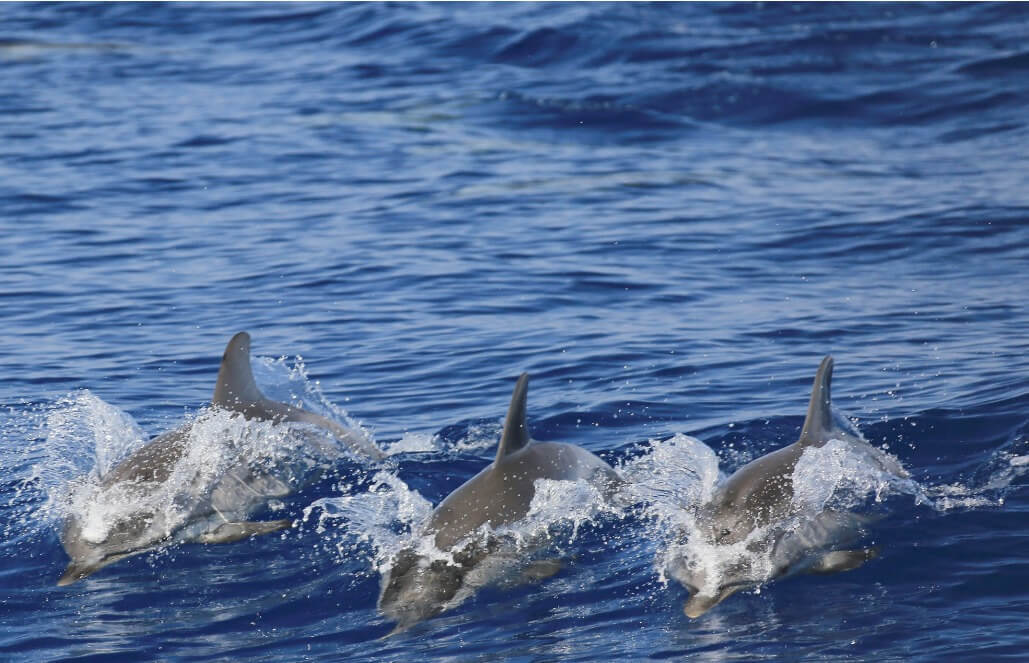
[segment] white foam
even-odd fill
[[[388,471],[379,471],[373,476],[371,484],[366,491],[335,497],[318,499],[304,510],[304,520],[308,521],[317,514],[317,532],[327,534],[332,526],[339,530],[331,534],[336,542],[336,549],[342,559],[355,552],[353,542],[365,543],[371,545],[372,563],[380,570],[408,543],[412,535],[430,516],[433,506],[416,491],[409,488],[399,477]]]
[[[343,424],[349,429],[362,435],[366,441],[374,444],[374,433],[360,421],[354,418],[344,409],[326,397],[318,380],[310,380],[302,357],[298,355],[291,360],[285,357],[275,359],[256,357],[252,362],[252,367],[255,377],[263,392],[267,397],[316,413]]]
[[[423,453],[437,451],[439,447],[439,441],[438,437],[431,434],[425,433],[405,432],[399,440],[391,443],[385,451],[388,456],[393,456],[398,454],[413,453]]]
[[[438,550],[433,536],[422,534],[433,508],[431,504],[394,474],[384,470],[375,474],[367,490],[337,497],[318,499],[305,510],[304,521],[315,519],[318,532],[335,538],[337,551],[342,558],[360,551],[355,543],[367,543],[371,549],[366,552],[377,570],[384,573],[401,550],[411,548],[424,557],[452,561],[453,550]],[[559,545],[573,541],[581,526],[605,514],[619,514],[618,510],[606,500],[596,486],[586,481],[556,481],[541,479],[535,482],[535,491],[528,515],[517,522],[492,528],[488,524],[469,534],[466,541],[488,541],[496,537],[522,549],[539,546],[542,541]],[[555,527],[567,526],[568,536],[554,540]]]
[[[82,474],[92,470],[98,477],[104,475],[120,460],[144,443],[146,435],[129,414],[107,403],[87,390],[79,390],[59,400],[47,416],[47,462],[49,469],[61,468],[74,474]]]
[[[478,451],[495,448],[500,438],[502,430],[502,422],[498,421],[473,425],[468,428],[464,436],[452,444],[451,449],[456,452]]]
[[[647,453],[622,463],[619,470],[628,483],[625,491],[633,500],[648,504],[652,515],[659,520],[676,520],[681,516],[684,506],[701,504],[711,499],[715,488],[721,476],[717,455],[712,449],[696,438],[681,433],[667,440],[649,440]]]
[[[833,439],[818,447],[806,448],[794,468],[793,479],[794,503],[805,512],[816,514],[829,509],[844,511],[860,508],[869,498],[880,504],[890,495],[907,494],[922,498],[924,492],[917,483],[908,478],[896,459],[864,442]]]
[[[928,486],[926,490],[934,507],[941,512],[959,509],[994,508],[1004,505],[1006,495],[1014,484],[1029,472],[1029,454],[1022,453],[1029,448],[1029,438],[1020,436],[1011,440],[987,458],[967,482],[958,481],[947,484]]]

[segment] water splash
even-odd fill
[[[404,432],[401,438],[382,446],[387,456],[418,453],[435,453],[458,454],[469,452],[478,452],[491,449],[497,444],[502,428],[502,423],[498,421],[472,424],[457,431],[450,429],[433,434],[422,432]]]
[[[941,512],[956,510],[1000,507],[1004,505],[1007,495],[1015,488],[1021,485],[1025,477],[1029,477],[1029,424],[1025,424],[1014,433],[1006,444],[995,450],[979,464],[967,479],[928,487],[926,491],[933,503],[934,508]]]
[[[433,452],[438,450],[440,441],[438,436],[425,433],[405,432],[400,439],[392,442],[384,450],[388,456],[392,456],[400,454]]]
[[[47,417],[46,464],[52,473],[64,478],[69,473],[79,474],[92,473],[101,476],[145,441],[146,435],[129,414],[112,405],[105,402],[88,390],[80,390],[59,399]]]
[[[318,499],[303,510],[303,522],[310,522],[315,518],[316,531],[324,536],[331,536],[335,542],[335,550],[340,560],[349,558],[356,554],[366,556],[377,570],[382,571],[387,563],[408,541],[420,524],[428,521],[433,506],[392,472],[384,470],[376,473],[367,487],[341,486],[344,490],[348,489],[360,491],[340,496]]]
[[[665,440],[649,440],[644,454],[623,462],[618,468],[628,483],[624,496],[631,501],[647,503],[650,515],[657,519],[673,521],[681,515],[683,505],[698,505],[711,499],[718,481],[725,476],[720,471],[718,457],[714,450],[696,438],[681,433]]]
[[[256,380],[268,398],[289,404],[294,407],[307,410],[344,424],[349,429],[362,435],[366,441],[374,444],[375,438],[373,431],[358,420],[354,418],[343,408],[331,401],[322,391],[320,381],[309,378],[302,356],[298,355],[293,358],[281,357],[277,359],[258,357],[252,361],[252,368]]]
[[[892,495],[912,495],[918,504],[929,502],[921,485],[911,479],[897,460],[888,454],[861,441],[832,439],[822,446],[806,448],[798,461],[793,472],[794,502],[802,514],[817,514],[829,510],[848,511],[867,507],[869,500],[879,505]]]
[[[378,572],[385,572],[400,551],[410,548],[430,559],[443,559],[453,562],[453,550],[438,550],[433,536],[423,531],[433,511],[432,504],[392,472],[384,470],[376,473],[367,489],[345,495],[317,500],[304,510],[303,521],[314,522],[318,532],[329,536],[335,527],[336,550],[341,559],[350,557],[365,543],[368,547],[365,554]],[[539,546],[543,541],[559,545],[573,543],[581,527],[604,516],[621,516],[624,512],[605,497],[601,489],[586,481],[559,481],[538,479],[528,515],[516,522],[495,527],[485,524],[454,548],[459,548],[469,542],[502,538],[522,550]],[[557,535],[558,531],[567,531],[566,536]]]

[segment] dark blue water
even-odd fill
[[[1029,648],[1029,320],[1029,47],[1029,10],[1021,5],[183,5],[3,4],[0,13],[0,654],[4,660],[547,660],[676,659],[1021,660]],[[641,513],[588,519],[563,546],[572,563],[542,584],[484,590],[468,602],[397,637],[377,611],[374,548],[354,520],[323,516],[345,501],[409,491],[432,505],[490,461],[515,375],[530,371],[529,422],[536,439],[579,443],[619,466],[641,468],[681,432],[717,451],[723,471],[796,439],[817,361],[835,355],[834,402],[908,468],[924,495],[895,494],[871,536],[882,557],[844,575],[787,579],[733,597],[695,622],[681,613],[687,590],[661,577],[659,529]],[[70,481],[101,463],[115,438],[140,439],[176,425],[208,402],[224,343],[241,328],[253,334],[259,383],[287,398],[296,387],[361,422],[392,455],[385,470],[342,459],[330,476],[278,505],[302,527],[225,546],[177,546],[125,560],[67,588],[54,585],[68,561],[58,539],[61,499]]]

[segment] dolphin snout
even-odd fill
[[[96,571],[99,566],[84,564],[80,564],[72,562],[67,568],[57,582],[57,586],[66,586],[84,578]]]
[[[694,596],[685,602],[683,609],[684,614],[691,619],[695,619],[701,616],[713,607],[718,601],[716,597],[710,597]]]
[[[701,616],[727,598],[744,588],[743,584],[734,586],[722,587],[716,595],[712,596],[695,593],[691,594],[690,598],[684,605],[683,611],[686,616],[693,619]]]

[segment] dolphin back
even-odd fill
[[[815,376],[808,410],[798,442],[802,445],[816,445],[826,441],[835,427],[833,418],[831,400],[831,383],[833,367],[833,360],[832,356],[826,356],[822,361]]]

